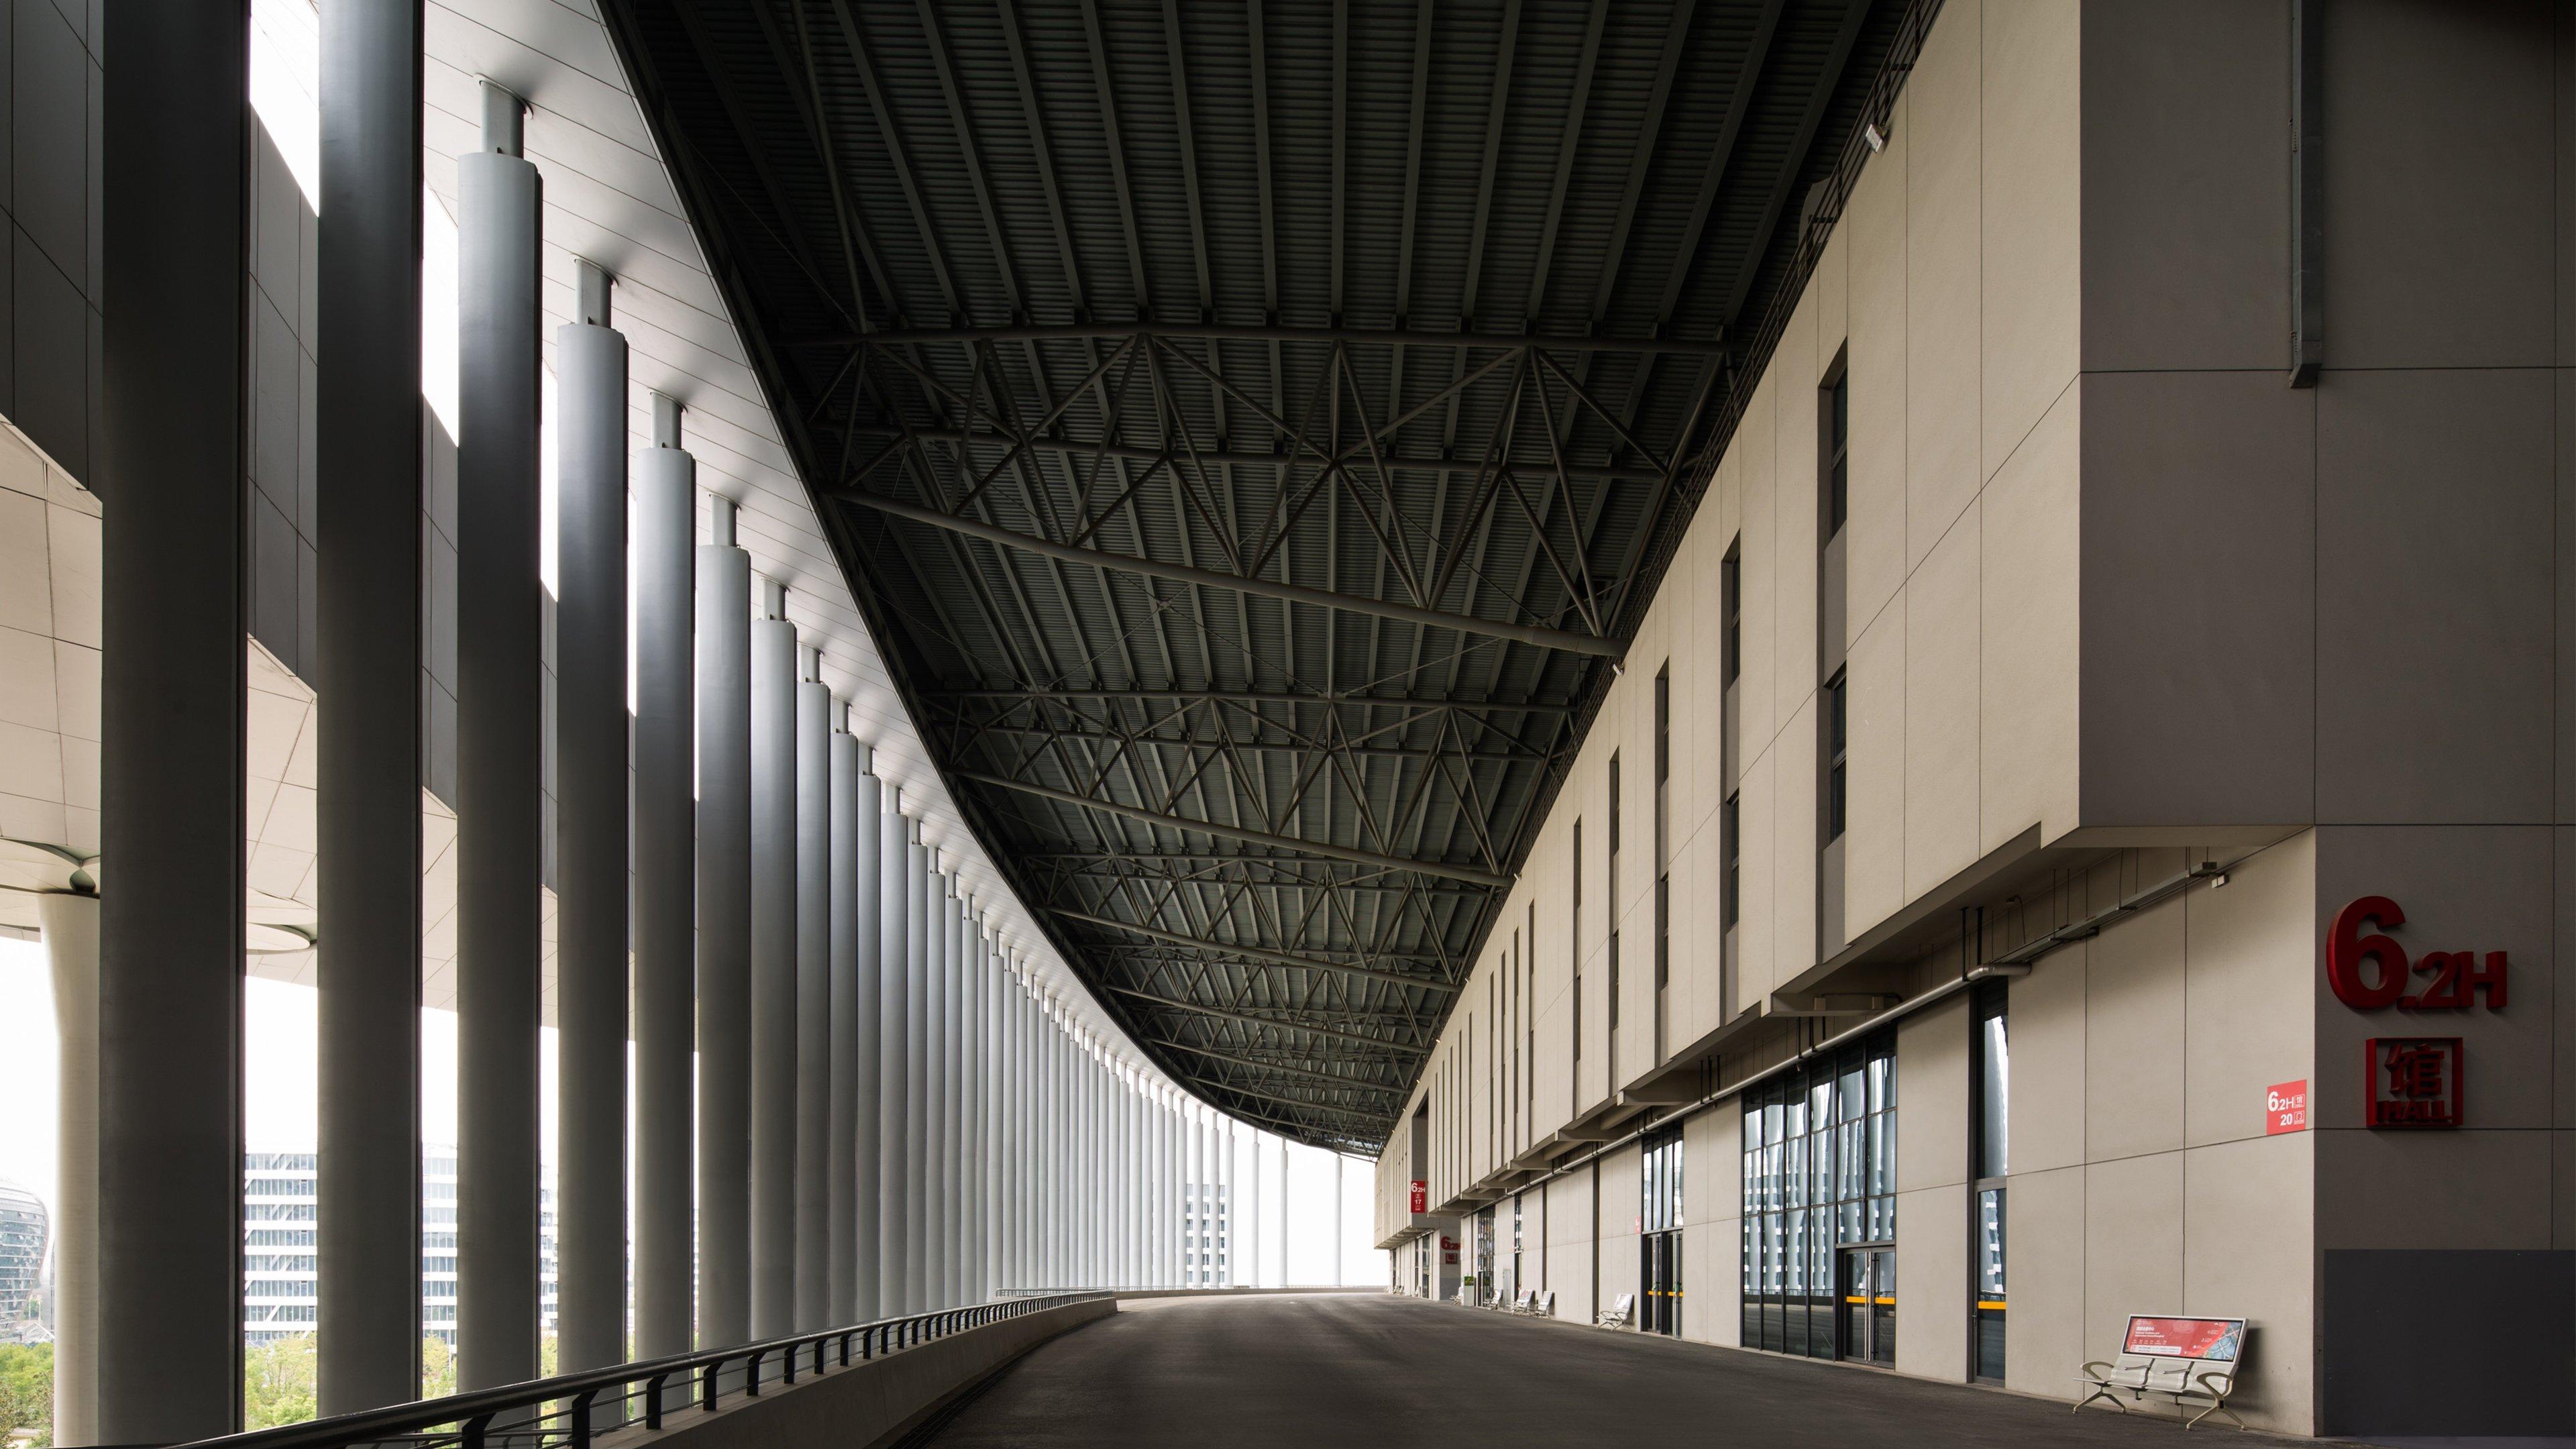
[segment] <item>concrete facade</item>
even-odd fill
[[[2257,1425],[2301,1433],[2560,1433],[2576,1428],[2569,1082],[2558,964],[2576,847],[2568,620],[2576,601],[2576,288],[2576,21],[2565,4],[2438,9],[2356,0],[2331,7],[2320,74],[2331,105],[2322,183],[2325,366],[2312,387],[2289,386],[2293,18],[2287,5],[1948,0],[1840,217],[1478,967],[1434,1055],[1418,1099],[1426,1131],[1398,1135],[1380,1172],[1381,1237],[1411,1288],[1426,1247],[1489,1201],[1547,1213],[1537,1281],[1572,1318],[1638,1288],[1636,1133],[1679,1117],[1684,1134],[1683,1337],[1743,1343],[1743,1098],[1829,1038],[1893,1037],[1896,1372],[1959,1381],[1974,1375],[1972,972],[2004,984],[2010,1054],[2008,1098],[2006,1388],[2068,1398],[2080,1363],[2115,1353],[2128,1314],[2246,1316],[2255,1331],[2236,1403]],[[2404,950],[2508,953],[2510,1005],[2357,1012],[2328,989],[2325,944],[2338,911],[2366,895],[2400,902]],[[2464,1039],[2467,1125],[2408,1133],[2366,1127],[2364,1040],[2406,1032]],[[1847,387],[1847,523],[1828,535],[1832,388]],[[1653,862],[1658,677],[1670,700],[1666,859]],[[1844,833],[1827,841],[1835,671],[1844,682]],[[2305,1083],[2307,1128],[2266,1135],[2268,1090]],[[1657,874],[1669,879],[1669,984],[1658,1016],[1654,961]],[[1617,898],[1608,877],[1612,778],[1623,788]]]

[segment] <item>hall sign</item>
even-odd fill
[[[2336,998],[2355,1011],[2376,1012],[2393,1007],[2410,1012],[2497,1010],[2509,1004],[2509,962],[2505,951],[2433,950],[2411,959],[2403,946],[2385,932],[2404,924],[2404,910],[2390,897],[2374,896],[2355,899],[2335,915],[2325,947],[2327,981]],[[2465,1051],[2460,1036],[2377,1036],[2364,1041],[2366,1124],[2374,1128],[2442,1128],[2464,1125]]]
[[[1423,1179],[1411,1179],[1410,1187],[1409,1211],[1413,1214],[1423,1214],[1427,1212],[1427,1181]]]

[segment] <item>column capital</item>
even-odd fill
[[[611,294],[615,277],[601,265],[586,258],[576,258],[576,297],[577,321],[584,325],[611,328]]]
[[[527,103],[514,92],[489,78],[478,76],[477,80],[481,101],[480,131],[481,149],[515,157],[523,155],[524,120],[528,110]]]

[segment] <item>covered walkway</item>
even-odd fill
[[[1554,1323],[1536,1323],[1414,1299],[1370,1294],[1143,1301],[1034,1350],[922,1441],[946,1449],[1043,1445],[1205,1445],[1220,1422],[1223,1441],[1237,1449],[1367,1442],[1430,1449],[1571,1443],[1677,1444],[1733,1441],[1771,1446],[1834,1445],[1978,1446],[2170,1444],[2179,1429],[2172,1420],[2091,1411],[2071,1417],[2064,1405],[2012,1394],[1930,1383],[1891,1374]]]

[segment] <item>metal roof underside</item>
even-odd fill
[[[608,0],[607,15],[855,592],[954,794],[1066,956],[1160,1067],[1222,1109],[1305,1142],[1372,1152],[1388,1136],[1693,505],[1818,231],[1919,23],[1900,0],[1711,0],[1707,3],[1275,0]]]

